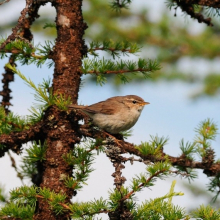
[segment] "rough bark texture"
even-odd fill
[[[81,72],[82,56],[85,55],[86,47],[82,38],[85,30],[87,26],[83,21],[82,13],[81,8],[82,0],[71,0],[59,1],[57,0],[53,5],[55,6],[57,13],[56,23],[57,25],[57,35],[58,35],[55,48],[53,55],[53,60],[56,62],[54,74],[53,85],[54,93],[59,93],[64,94],[71,97],[74,103],[76,103],[78,97],[78,93],[81,79]]]
[[[114,184],[117,190],[121,193],[121,186],[122,188],[124,184],[126,180],[127,179],[123,176],[122,175],[122,169],[126,168],[125,167],[123,163],[125,160],[126,159],[122,156],[120,155],[123,153],[121,148],[118,147],[111,144],[110,144],[106,146],[106,155],[108,156],[112,163],[115,169],[115,171],[112,175],[114,179]],[[123,200],[124,201],[121,201],[117,209],[113,212],[109,212],[108,215],[111,220],[121,219],[122,220],[132,220],[133,218],[132,214],[125,204],[127,203]]]
[[[0,91],[0,95],[2,96],[2,102],[0,103],[4,108],[7,115],[10,112],[9,107],[11,105],[10,100],[13,98],[10,96],[11,90],[9,87],[10,82],[14,81],[14,74],[11,70],[6,67],[4,67],[5,69],[5,73],[1,74],[3,75],[2,84],[3,82],[3,89],[4,90]],[[11,55],[9,59],[9,63],[12,65],[16,64],[14,62],[14,60],[15,60],[13,55]]]
[[[83,21],[81,8],[82,0],[57,0],[52,3],[57,12],[56,22],[57,26],[57,36],[55,48],[52,54],[52,57],[55,63],[55,66],[53,82],[53,90],[54,94],[60,94],[71,97],[75,104],[77,100],[80,82],[81,72],[80,70],[85,49],[84,40],[82,39],[86,25]],[[47,110],[45,117],[47,129],[47,146],[46,161],[44,165],[45,170],[44,171],[40,187],[44,188],[48,188],[58,193],[62,193],[66,195],[66,202],[70,202],[71,198],[74,194],[73,190],[68,188],[64,184],[63,177],[72,176],[72,167],[65,162],[62,157],[65,154],[71,151],[75,143],[79,143],[80,139],[80,135],[77,131],[78,122],[74,119],[71,124],[66,112],[61,112],[54,107]],[[41,199],[39,199],[38,210],[34,217],[35,220],[50,219],[50,220],[57,219],[68,219],[68,212],[61,215],[56,215],[49,207],[48,202]]]
[[[5,152],[9,151],[9,149],[18,154],[21,152],[22,145],[23,143],[27,143],[28,141],[41,140],[43,144],[44,140],[44,136],[42,126],[42,124],[44,123],[40,122],[38,123],[30,128],[30,129],[22,131],[23,132],[13,132],[9,134],[2,134],[0,137],[0,143],[5,146],[4,147],[0,149],[0,157],[3,157],[5,153]]]
[[[18,38],[19,40],[19,38],[28,43],[33,39],[33,36],[30,30],[31,25],[39,15],[37,13],[39,9],[40,5],[41,4],[37,4],[33,3],[33,0],[26,0],[26,7],[22,10],[20,18],[18,20],[18,24],[12,29],[12,33],[3,44],[0,45],[0,50],[4,48],[6,44]],[[1,104],[5,109],[7,115],[10,112],[9,107],[13,104],[9,103],[12,98],[10,95],[11,91],[9,87],[10,82],[14,81],[14,74],[11,70],[6,67],[5,68],[5,73],[3,73],[3,79],[2,81],[3,85],[3,89],[0,93],[3,96]],[[12,66],[15,65],[15,61],[16,55],[12,54],[9,59],[9,62]],[[29,9],[32,8],[32,10]]]
[[[198,169],[202,169],[204,173],[208,176],[215,176],[219,174],[220,172],[220,162],[214,162],[214,156],[215,158],[214,151],[212,150],[207,149],[207,156],[200,161],[196,161],[189,159],[184,155],[182,155],[178,157],[174,157],[164,153],[165,152],[161,151],[161,155],[153,155],[149,154],[147,155],[143,155],[137,148],[134,144],[124,141],[119,137],[118,137],[117,141],[119,145],[117,146],[122,149],[121,150],[121,154],[127,153],[139,156],[144,162],[145,160],[147,164],[149,161],[154,162],[164,162],[168,158],[170,163],[174,166],[180,166],[186,168]],[[90,128],[89,126],[85,124],[80,126],[79,130],[82,136],[91,137],[99,139],[105,139],[109,136],[105,133],[101,133],[91,129]],[[127,161],[127,159],[123,160],[121,159],[122,163]]]
[[[197,4],[202,6],[206,6],[216,8],[220,8],[220,1],[218,0],[213,0],[215,1],[211,0],[186,0],[185,2],[188,4]]]

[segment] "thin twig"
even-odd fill
[[[11,0],[6,0],[2,2],[0,4],[1,5],[10,1]]]
[[[119,74],[133,72],[148,72],[152,71],[151,69],[147,69],[137,68],[139,69],[129,70],[119,70],[109,71],[99,72],[95,70],[91,71],[88,71],[87,74],[97,74],[95,75],[102,74]]]

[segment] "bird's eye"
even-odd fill
[[[136,104],[138,102],[134,100],[133,103]]]

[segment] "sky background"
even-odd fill
[[[92,84],[85,78],[83,86],[79,93],[78,103],[88,105],[101,101],[113,96],[134,94],[141,97],[150,104],[145,107],[140,118],[133,128],[133,134],[127,141],[137,144],[150,140],[150,135],[154,135],[169,137],[169,141],[164,149],[165,153],[175,156],[180,155],[179,142],[183,137],[185,141],[193,141],[195,134],[195,129],[200,122],[208,118],[212,119],[220,127],[220,119],[219,115],[220,103],[219,97],[193,100],[189,97],[200,88],[195,84],[187,84],[180,82],[165,82],[151,83],[147,82],[140,85],[136,83],[127,84],[118,89],[114,86],[108,83],[102,87],[98,85]],[[87,186],[74,197],[73,201],[87,201],[90,199],[103,197],[107,198],[109,189],[113,189],[113,179],[111,175],[114,171],[111,163],[105,155],[101,154],[96,159],[94,165],[95,170],[92,174]],[[193,197],[190,191],[181,185],[183,180],[177,177],[156,182],[158,183],[150,190],[145,188],[141,193],[137,193],[138,203],[147,199],[162,196],[168,192],[173,179],[177,180],[177,184],[175,188],[176,192],[181,191],[185,193],[184,196],[172,199],[174,203],[187,208],[196,207],[205,202],[203,198],[199,197]],[[9,85],[13,92],[12,106],[10,109],[18,115],[24,115],[29,114],[28,109],[32,106],[34,101],[33,92],[19,77],[15,76],[15,81]],[[0,159],[0,167],[4,167],[1,171],[1,184],[4,185],[7,191],[22,184],[16,177],[16,174],[10,164],[7,154],[5,157]],[[0,25],[11,21],[11,19],[18,18],[20,11],[24,6],[25,0],[12,0],[8,3],[0,6]],[[41,69],[33,65],[27,66],[22,66],[18,63],[18,68],[25,76],[29,77],[37,84],[41,82],[43,78],[52,78],[53,68],[48,69],[45,64]],[[199,74],[205,74],[207,69],[212,68],[219,71],[220,67],[220,62],[213,62],[212,65],[200,61],[196,64],[191,64],[189,59],[185,59],[179,64],[182,68],[187,70],[193,67],[193,70]],[[136,174],[144,172],[146,166],[137,162],[133,165],[126,164],[126,168],[123,173],[127,180],[126,185],[131,185],[129,180]],[[151,1],[145,3],[153,8],[157,13],[152,13],[152,20],[157,18],[165,5],[163,1]],[[199,179],[193,182],[194,186],[198,186],[204,188],[208,182],[207,177],[200,172]],[[220,138],[219,134],[211,146],[215,149],[217,158],[220,157]],[[201,31],[203,26],[195,22],[191,22],[192,32]],[[45,36],[41,36],[37,34],[34,39],[36,45],[39,41],[44,45]],[[133,10],[137,10],[144,5],[143,1],[135,1]],[[5,72],[3,68],[8,59],[0,60],[1,73]],[[9,28],[7,33],[0,30],[0,34],[4,37],[11,33]],[[41,10],[42,14],[46,13],[50,6],[48,5]],[[182,16],[177,17],[182,23],[187,22]],[[14,153],[14,158],[18,158]]]

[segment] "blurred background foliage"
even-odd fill
[[[216,19],[214,22],[214,27],[208,27],[204,24],[199,24],[196,20],[192,25],[192,19],[185,17],[182,19],[183,12],[179,12],[175,18],[175,11],[170,11],[165,5],[160,5],[161,9],[153,12],[151,8],[137,6],[135,11],[131,4],[130,10],[124,10],[119,14],[109,9],[108,2],[99,0],[94,0],[90,1],[86,1],[85,6],[84,17],[90,28],[86,32],[86,39],[89,41],[93,40],[98,41],[103,40],[104,35],[106,39],[119,40],[127,40],[138,44],[142,46],[141,57],[157,59],[162,66],[161,70],[156,72],[151,75],[151,81],[156,82],[160,80],[180,80],[189,83],[200,83],[199,90],[194,93],[192,97],[211,96],[219,95],[220,81],[220,76],[216,69],[211,68],[205,71],[205,65],[211,66],[220,61],[219,58],[219,51],[220,43],[219,39],[220,29]],[[135,75],[135,81],[143,82],[143,79]],[[119,85],[118,78],[115,77],[116,84]],[[202,73],[198,72],[203,67]],[[189,67],[185,69],[184,65]],[[145,84],[150,81],[144,81]],[[198,64],[200,67],[196,68]],[[157,17],[154,19],[151,17]]]
[[[170,10],[165,3],[158,5],[158,10],[153,10],[150,6],[151,3],[147,4],[139,1],[131,3],[129,10],[124,9],[119,13],[109,9],[109,1],[95,0],[85,0],[83,4],[84,18],[90,28],[86,30],[85,38],[87,42],[96,41],[103,41],[103,39],[111,39],[114,41],[126,40],[132,43],[136,43],[142,47],[139,57],[153,59],[157,59],[161,66],[161,70],[156,72],[151,75],[150,80],[144,81],[144,83],[151,83],[151,82],[180,80],[186,83],[192,83],[196,84],[198,89],[191,93],[193,98],[204,97],[217,97],[219,94],[220,83],[219,64],[220,60],[219,53],[220,43],[219,39],[220,31],[220,27],[217,18],[213,18],[214,27],[209,27],[204,24],[200,24],[188,17],[183,15],[181,11]],[[32,27],[32,31],[40,33],[46,24],[53,24],[54,16],[53,11],[49,11],[40,15],[42,17],[36,21]],[[56,30],[50,27],[43,31],[46,37],[55,38]],[[139,74],[128,76],[133,79],[132,82],[143,82],[143,78]],[[1,32],[15,25],[16,19],[10,23],[1,26]],[[112,79],[117,87],[121,87],[119,78],[112,75],[107,76]],[[96,76],[89,76],[90,81],[96,81]],[[103,55],[109,58],[107,53],[103,52]]]

